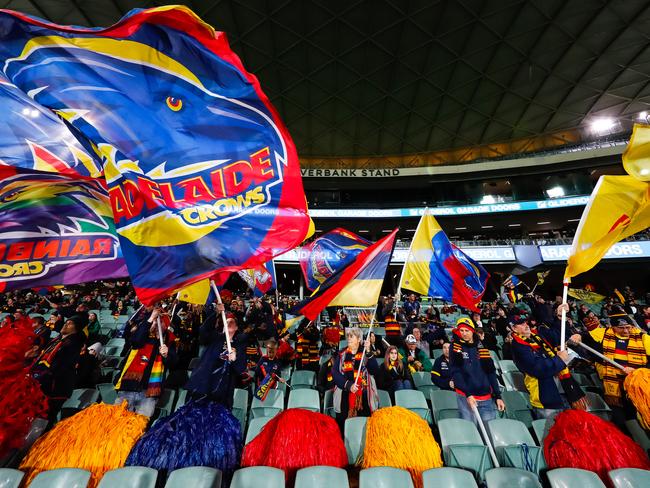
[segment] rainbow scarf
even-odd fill
[[[129,354],[122,373],[115,387],[116,390],[135,391],[141,391],[141,386],[143,381],[147,376],[148,371],[149,375],[145,392],[145,397],[157,397],[161,395],[164,370],[163,358],[158,352],[157,344],[148,343],[141,348],[132,350]]]

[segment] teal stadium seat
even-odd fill
[[[612,482],[614,488],[627,488],[650,487],[650,471],[636,468],[623,468],[609,471],[608,476]]]
[[[345,420],[344,429],[344,442],[348,457],[348,464],[355,465],[359,459],[363,454],[365,443],[367,417],[353,417]]]
[[[194,467],[189,467],[175,470],[171,472],[165,485],[165,488],[220,488],[222,479],[222,474],[220,470],[209,467],[199,466]]]
[[[517,391],[510,391],[506,390],[502,392],[502,398],[506,406],[505,414],[507,418],[523,422],[526,426],[528,428],[532,427],[533,417],[529,402],[529,395],[525,393]]]
[[[389,467],[374,467],[361,470],[359,477],[359,488],[414,488],[410,473],[405,470]]]
[[[392,401],[389,392],[382,390],[378,389],[377,392],[379,400],[379,408],[392,407]]]
[[[423,488],[477,488],[477,484],[472,475],[472,474],[465,470],[451,467],[444,467],[426,470],[422,473],[423,483]]]
[[[514,361],[510,360],[498,360],[499,368],[502,372],[506,372],[519,371],[519,370],[515,364]]]
[[[256,418],[252,418],[248,426],[248,430],[246,435],[245,444],[247,444],[251,441],[260,433],[263,428],[273,417],[258,417]]]
[[[304,468],[297,471],[294,488],[349,488],[349,484],[347,472],[343,469],[329,466],[314,466],[312,467]]]
[[[535,474],[521,469],[504,467],[492,469],[486,472],[486,480],[487,488],[542,488],[538,478]],[[579,488],[577,485],[573,488]]]
[[[593,472],[585,470],[573,468],[560,468],[548,471],[547,474],[551,488],[606,488],[604,484],[597,475]]]
[[[430,396],[433,413],[434,422],[437,423],[444,419],[451,418],[460,418],[460,413],[458,409],[457,396],[456,392],[444,390],[437,391],[431,391]]]
[[[243,389],[235,388],[233,395],[233,405],[232,412],[235,417],[239,420],[242,431],[245,431],[247,419],[248,407],[248,392]],[[274,391],[269,391],[269,397],[273,392]]]
[[[606,404],[601,396],[595,393],[591,392],[587,392],[586,395],[588,403],[588,407],[587,411],[593,414],[598,416],[604,420],[611,421],[612,415],[610,407]]]
[[[91,475],[90,471],[74,468],[64,468],[41,472],[31,481],[30,488],[86,488],[89,482]]]
[[[0,468],[0,488],[19,488],[19,487],[24,476],[23,472],[19,470],[7,468]]]
[[[257,398],[253,398],[250,411],[253,418],[260,417],[271,417],[284,410],[284,392],[278,389],[269,391],[267,397],[263,402]]]
[[[519,371],[508,371],[502,373],[502,377],[506,390],[513,391],[518,391],[528,393],[524,381],[524,375]]]
[[[520,421],[509,419],[496,419],[489,422],[488,427],[489,432],[495,452],[501,466],[525,469],[526,465],[530,464],[534,472],[538,475],[541,469],[545,468],[545,464],[542,450],[535,443],[530,433],[524,424]]]
[[[117,396],[117,393],[113,384],[111,383],[101,383],[96,385],[96,388],[100,395],[101,401],[107,404],[114,404]]]
[[[334,418],[336,417],[336,412],[334,411],[333,398],[333,390],[328,390],[324,392],[323,403],[323,413]]]
[[[276,468],[263,466],[256,466],[239,469],[235,472],[229,488],[285,488],[285,478],[284,471]]]
[[[399,390],[395,392],[395,405],[406,408],[417,414],[430,424],[432,421],[432,416],[424,395],[421,391],[415,390]]]
[[[97,488],[155,488],[158,472],[154,469],[148,467],[134,466],[130,466],[107,471],[100,481]]]
[[[478,479],[484,479],[485,472],[493,466],[488,450],[483,441],[474,423],[463,419],[443,419],[438,424],[440,435],[443,458],[447,466],[466,469],[475,474]]]
[[[627,420],[625,424],[633,439],[636,442],[647,452],[650,453],[650,438],[644,429],[643,429],[636,418],[631,420]]]
[[[438,358],[443,355],[443,353],[442,349],[433,349],[432,352],[432,359],[434,360]]]
[[[320,413],[320,399],[318,391],[310,389],[301,389],[293,390],[289,392],[288,408],[300,408]]]
[[[173,411],[173,406],[176,394],[175,390],[166,388],[162,390],[162,391],[160,396],[157,401],[156,406],[161,412],[160,416],[166,416],[170,415]]]
[[[175,405],[174,406],[174,411],[178,410],[180,408],[185,405],[187,397],[188,391],[182,388],[178,390],[178,394]]]
[[[425,400],[430,398],[430,392],[436,390],[440,388],[433,384],[430,372],[417,372],[412,374],[414,385],[416,389],[424,394]]]
[[[537,419],[532,422],[533,431],[537,440],[537,444],[540,446],[543,446],[543,441],[547,432],[546,427],[547,419]]]
[[[292,390],[303,389],[310,389],[314,388],[315,384],[316,376],[313,371],[303,370],[295,370],[291,375],[291,379],[290,383]]]
[[[95,389],[74,389],[70,397],[63,403],[59,415],[59,419],[63,419],[71,416],[94,403],[99,402],[99,392]]]

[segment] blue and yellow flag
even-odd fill
[[[9,83],[33,100],[33,104],[57,114],[69,127],[61,139],[75,141],[101,163],[120,243],[136,291],[143,304],[151,304],[181,288],[219,273],[252,268],[298,245],[314,231],[308,215],[296,150],[289,134],[254,76],[247,72],[229,46],[224,33],[215,31],[186,7],[172,6],[133,11],[110,28],[92,28],[60,26],[13,11],[0,11],[0,59]],[[0,120],[15,116],[3,109]]]
[[[300,249],[300,264],[308,290],[314,290],[337,271],[351,262],[372,243],[343,228],[336,228],[313,241]]]
[[[404,267],[400,284],[400,288],[404,288],[426,296],[438,297],[472,310],[478,310],[477,306],[485,291],[489,274],[480,264],[470,258],[450,242],[434,217],[427,210],[422,217],[417,229]]]
[[[322,310],[328,306],[352,306],[367,307],[376,306],[383,283],[387,267],[390,261],[398,229],[395,229],[388,235],[370,246],[363,251],[349,264],[345,267],[340,269],[323,283],[312,295],[293,308],[290,313],[303,315],[310,320],[315,320]]]

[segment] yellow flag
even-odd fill
[[[633,130],[628,146],[622,156],[623,164],[627,173],[639,180],[646,181],[650,181],[650,126],[635,124]]]
[[[595,304],[600,302],[605,299],[605,296],[592,292],[583,289],[569,288],[568,291],[568,295],[589,304]]]
[[[650,227],[650,183],[646,182],[627,176],[601,176],[582,215],[573,243],[565,274],[565,279],[571,278],[592,268],[600,261],[613,244],[627,237]]]
[[[182,289],[179,291],[178,298],[183,301],[193,304],[202,305],[206,304],[210,291],[210,279],[205,279]]]

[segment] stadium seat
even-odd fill
[[[324,392],[323,403],[323,413],[332,417],[336,417],[336,412],[334,411],[333,400],[333,390],[328,390]]]
[[[605,488],[605,486],[598,476],[593,472],[585,470],[573,468],[559,468],[548,471],[547,474],[550,485],[551,488]]]
[[[432,421],[432,416],[427,403],[426,398],[422,392],[417,390],[400,390],[395,392],[395,405],[403,407],[408,409],[419,415],[422,418],[430,424]]]
[[[515,468],[504,467],[488,470],[486,473],[486,480],[487,488],[542,488],[542,487],[537,476],[531,472]],[[578,488],[578,484],[576,486],[572,488]]]
[[[166,388],[164,388],[156,404],[156,406],[161,412],[160,416],[165,416],[170,415],[173,411],[173,406],[176,394],[175,390]]]
[[[344,429],[344,442],[348,457],[348,463],[354,466],[361,455],[362,457],[365,444],[366,429],[367,417],[353,417],[345,420]]]
[[[612,415],[610,407],[606,404],[601,396],[595,393],[591,392],[586,393],[588,403],[588,407],[587,411],[602,418],[603,420],[611,421]]]
[[[94,403],[99,402],[99,391],[96,389],[74,389],[70,397],[63,403],[59,415],[59,419],[63,419],[71,416]]]
[[[285,488],[285,476],[283,471],[277,468],[262,466],[256,466],[239,469],[235,472],[229,488]]]
[[[130,466],[107,471],[104,475],[96,488],[155,488],[158,472],[154,469],[148,467],[134,466]]]
[[[174,411],[176,411],[185,404],[187,397],[188,391],[183,388],[179,388],[178,394],[175,405],[174,406]]]
[[[608,476],[612,482],[614,488],[627,488],[650,487],[650,471],[636,468],[623,468],[609,471]]]
[[[500,371],[500,367],[499,363],[500,359],[498,355],[495,351],[491,350],[489,350],[490,355],[494,363],[496,368]]]
[[[122,351],[122,347],[120,346],[111,346],[107,345],[102,352],[106,356],[111,356],[118,357],[120,356]]]
[[[509,419],[495,419],[489,422],[489,434],[499,462],[502,466],[523,469],[528,465],[532,466],[532,471],[538,474],[541,469],[545,468],[545,464],[542,451],[535,443],[530,433],[524,424],[520,421]]]
[[[313,371],[305,370],[295,370],[291,375],[291,379],[290,383],[292,390],[303,389],[307,388],[310,389],[314,387],[316,375]]]
[[[101,383],[96,385],[96,388],[101,398],[101,401],[107,404],[114,404],[117,396],[117,393],[113,384],[111,383]]]
[[[120,355],[122,350],[124,347],[126,342],[124,338],[112,338],[107,342],[106,347],[119,347],[120,349],[118,350],[121,352],[116,355]]]
[[[247,444],[255,438],[263,428],[273,417],[257,417],[252,419],[249,423],[247,432],[245,440],[245,444]]]
[[[314,466],[301,469],[297,471],[294,488],[349,488],[349,484],[347,472],[343,469],[329,466]]]
[[[276,389],[277,390],[270,390],[264,402],[255,397],[253,398],[250,411],[253,418],[260,417],[271,417],[284,410],[284,392]]]
[[[461,419],[442,419],[438,424],[440,436],[443,458],[447,466],[467,469],[473,472],[479,479],[483,479],[486,470],[493,467],[489,452],[482,439],[475,424],[467,420]]]
[[[506,372],[519,371],[519,370],[515,364],[514,361],[510,360],[498,360],[499,368],[502,372]]]
[[[91,475],[90,471],[74,468],[64,468],[41,472],[34,478],[30,484],[30,488],[84,488],[88,485]]]
[[[547,419],[537,419],[532,422],[533,431],[537,440],[537,443],[539,446],[543,446],[543,441],[545,437]]]
[[[431,391],[430,396],[433,413],[434,422],[439,423],[441,419],[454,418],[460,418],[460,414],[458,408],[457,397],[457,393],[452,391],[441,390],[437,391]]]
[[[378,389],[377,392],[379,400],[379,408],[389,407],[393,406],[391,398],[389,392],[382,390]]]
[[[435,390],[439,390],[438,386],[434,385],[431,379],[431,373],[427,372],[417,372],[412,374],[414,385],[416,389],[424,394],[425,401],[430,398],[430,392]]]
[[[389,467],[374,467],[361,470],[359,477],[359,488],[413,488],[413,484],[410,473],[405,470]]]
[[[215,468],[200,466],[196,466],[173,470],[163,488],[221,488],[222,472]]]
[[[433,349],[432,352],[432,359],[434,360],[438,358],[443,355],[443,353],[442,349]]]
[[[441,468],[428,469],[422,473],[423,483],[423,488],[438,488],[442,487],[449,488],[477,488],[477,485],[471,473],[462,469],[450,467],[443,467]]]
[[[502,398],[506,406],[505,414],[507,418],[522,421],[528,429],[532,426],[533,418],[529,403],[529,398],[528,394],[518,391],[510,391],[506,390],[502,392]]]
[[[643,428],[642,428],[637,419],[633,419],[625,422],[626,426],[634,441],[641,445],[646,452],[650,452],[650,437]]]
[[[310,389],[301,389],[293,390],[289,393],[288,408],[300,408],[320,413],[320,400],[318,391]]]
[[[5,468],[0,468],[0,488],[17,488],[19,487],[24,476],[23,472],[15,469]]]
[[[247,418],[248,406],[248,392],[243,389],[235,388],[233,396],[233,404],[232,413],[239,421],[243,433],[245,431]],[[269,391],[269,395],[270,397],[273,391]]]
[[[502,372],[502,377],[506,390],[514,391],[518,391],[528,393],[524,382],[524,376],[522,372],[515,371]]]

